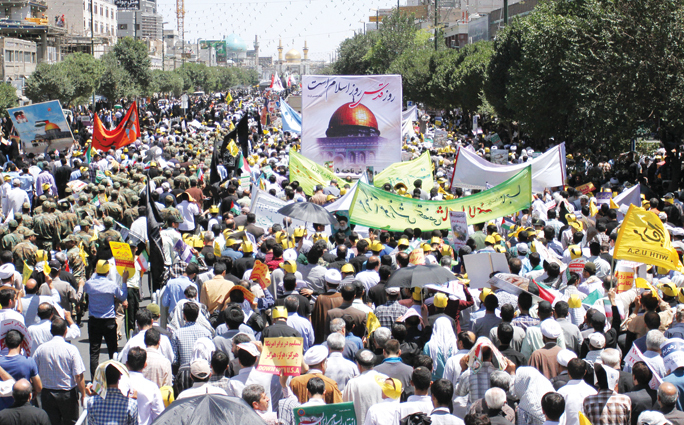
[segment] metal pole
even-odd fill
[[[508,22],[508,0],[503,0],[503,16],[504,26],[507,26]]]
[[[438,21],[438,1],[440,0],[435,0],[435,17],[434,24],[435,28],[434,37],[434,49],[437,50],[438,48],[438,27],[437,29]]]
[[[134,40],[136,40],[137,42],[138,36],[137,32],[138,22],[138,17],[137,10],[133,10],[134,16]]]
[[[90,0],[90,5],[91,23],[90,27],[91,31],[91,53],[94,59],[95,58],[94,43],[94,0]],[[93,123],[94,121],[94,117],[96,112],[95,97],[95,90],[93,90],[92,98],[93,110]]]
[[[164,66],[165,58],[165,49],[164,30],[164,22],[161,23],[162,29],[162,33],[161,37],[162,41],[162,71],[165,71],[165,64]]]
[[[379,30],[379,9],[380,8],[376,9],[376,30],[380,31]]]

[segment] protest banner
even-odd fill
[[[11,319],[5,319],[0,322],[0,350],[6,350],[7,346],[5,340],[7,333],[11,330],[15,330],[21,333],[24,336],[21,346],[27,356],[31,356],[31,352],[32,338],[25,325],[25,324],[17,320]]]
[[[565,144],[561,143],[538,157],[522,164],[504,165],[493,164],[485,159],[477,155],[474,150],[460,147],[456,157],[454,172],[452,176],[451,187],[461,187],[473,189],[486,189],[486,183],[496,186],[506,181],[528,166],[532,168],[532,189],[536,192],[542,192],[545,188],[565,185],[566,168],[565,163]]]
[[[124,271],[128,270],[130,278],[135,274],[135,270],[134,259],[132,252],[129,245],[125,243],[111,241],[109,242],[113,257],[114,257],[117,269],[117,272],[121,275],[123,275]]]
[[[523,292],[529,292],[529,287],[530,279],[525,278],[515,274],[505,273],[498,273],[493,276],[487,282],[490,287],[496,287],[514,295],[519,295]]]
[[[140,126],[138,118],[138,111],[136,102],[132,102],[126,114],[117,127],[112,130],[106,130],[98,115],[95,113],[92,140],[92,148],[97,150],[106,152],[110,149],[119,149],[135,142],[135,140],[141,137]]]
[[[381,172],[374,176],[373,183],[374,187],[382,188],[385,183],[389,183],[393,188],[398,183],[404,183],[409,188],[414,188],[413,183],[417,180],[422,180],[422,184],[424,188],[433,188],[434,182],[432,168],[432,163],[429,151],[427,151],[415,160],[404,162],[400,162],[390,165]]]
[[[275,338],[265,338],[263,344],[261,355],[258,362],[257,371],[278,375],[282,369],[285,376],[296,376],[300,375],[303,352],[303,337],[277,337]]]
[[[615,245],[613,259],[629,260],[663,267],[668,270],[684,271],[677,252],[671,244],[669,232],[665,229],[663,224],[656,214],[639,207],[631,205],[620,228]]]
[[[621,260],[617,262],[615,270],[616,270],[615,275],[618,281],[617,286],[617,292],[620,293],[628,290],[632,288],[634,284],[634,281],[637,275],[636,272],[639,264],[634,262]]]
[[[596,188],[592,182],[590,182],[576,187],[576,190],[580,191],[581,193],[585,195],[596,190]]]
[[[353,402],[347,402],[343,403],[338,403],[330,405],[319,405],[304,407],[297,407],[293,409],[295,425],[357,425],[357,421],[355,412]]]
[[[418,227],[424,230],[449,229],[449,211],[466,211],[468,224],[484,222],[515,213],[531,205],[531,169],[527,167],[505,182],[488,190],[466,197],[452,200],[430,201],[408,198],[393,194],[360,182],[349,212],[350,223],[362,225],[373,228],[394,231],[402,231],[409,227],[413,228]]]
[[[68,149],[74,142],[73,136],[65,117],[59,101],[54,100],[46,102],[28,105],[16,108],[9,108],[7,111],[14,127],[18,133],[21,143],[21,148],[24,154],[41,154],[49,151]]]
[[[587,261],[585,258],[578,258],[570,261],[568,265],[568,272],[571,273],[576,273],[582,276],[583,270],[585,265]]]
[[[488,287],[489,277],[493,272],[506,273],[510,273],[510,269],[504,253],[478,253],[466,255],[463,258],[465,266],[468,271],[468,276],[471,288],[479,288]]]
[[[250,276],[250,280],[257,281],[260,285],[263,290],[268,286],[269,286],[271,281],[270,277],[270,273],[267,265],[263,263],[259,260],[256,260],[253,266],[252,271]]]
[[[373,166],[376,171],[381,171],[390,165],[401,161],[402,113],[402,80],[400,75],[372,75],[356,76],[304,75],[302,79],[302,154],[317,163],[334,162],[335,172],[347,170],[362,171],[368,166]]]
[[[490,151],[490,159],[491,163],[496,164],[504,165],[508,164],[508,149],[494,149]]]
[[[289,154],[289,169],[290,175],[293,180],[297,180],[304,191],[308,195],[313,195],[315,186],[320,185],[324,187],[328,186],[330,181],[338,178],[328,168],[311,160],[297,152],[291,150]]]
[[[468,229],[466,213],[463,211],[449,211],[450,217],[450,222],[453,235],[452,240],[452,245],[455,251],[457,251],[466,244],[468,237]]]
[[[253,185],[252,190],[252,203],[250,208],[250,212],[255,214],[256,218],[256,225],[262,228],[267,229],[274,224],[278,224],[283,225],[283,219],[286,217],[276,211],[285,206],[287,202],[271,195]],[[292,219],[292,230],[297,227],[306,225],[303,221],[296,219]]]
[[[597,205],[605,204],[609,204],[612,197],[612,192],[600,192],[596,194],[596,201]]]
[[[648,385],[652,389],[657,389],[662,382],[662,378],[646,359],[643,354],[637,346],[633,344],[632,347],[624,359],[624,366],[623,370],[626,372],[631,372],[632,368],[635,363],[640,361],[645,363],[652,372],[652,378]]]
[[[671,338],[661,345],[661,355],[663,359],[665,368],[668,374],[680,367],[684,367],[684,340],[677,338]]]

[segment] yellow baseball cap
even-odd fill
[[[355,273],[355,269],[354,268],[351,264],[347,263],[341,267],[341,273]]]
[[[375,241],[371,246],[371,251],[375,252],[379,252],[383,250],[384,249],[384,245],[378,241]]]
[[[442,239],[438,237],[435,236],[431,238],[430,244],[440,244],[442,243]]]
[[[409,246],[410,244],[409,240],[405,238],[401,238],[398,242],[398,246]]]
[[[303,237],[307,235],[307,232],[305,228],[301,227],[297,227],[294,231],[294,237]]]
[[[212,213],[219,213],[219,209],[218,206],[214,205],[212,205],[209,212]]]
[[[416,287],[412,289],[412,296],[413,300],[419,301],[422,300],[422,288]]]
[[[489,295],[493,293],[493,291],[489,288],[483,288],[480,294],[479,298],[481,302],[484,302],[485,298]]]
[[[272,317],[273,319],[282,318],[288,318],[288,314],[287,309],[283,306],[277,306],[272,309]]]
[[[253,251],[253,244],[250,242],[244,242],[243,246],[242,247],[242,251],[245,253],[252,253]]]
[[[225,244],[226,247],[230,247],[234,245],[238,244],[238,245],[243,243],[242,240],[230,238],[230,239],[227,240]]]
[[[96,273],[99,274],[108,274],[110,269],[110,263],[106,260],[100,260],[97,262],[96,269]]]
[[[381,374],[376,374],[375,379],[376,383],[380,386],[384,395],[392,399],[397,400],[401,396],[402,390],[402,386],[401,381],[395,378],[388,378]]]
[[[422,248],[424,252],[431,252],[432,250],[432,248],[430,244],[424,243],[426,244],[422,244],[421,247]]]
[[[446,308],[448,302],[448,298],[445,294],[440,292],[440,293],[435,294],[434,299],[434,306],[437,308]]]
[[[288,273],[295,273],[297,270],[297,266],[295,261],[289,260],[280,264],[280,267]]]
[[[488,243],[493,245],[496,244],[496,240],[494,236],[492,235],[487,235],[485,239],[485,243]]]
[[[570,227],[571,227],[576,231],[582,231],[582,226],[579,222],[575,221],[573,221],[568,223]]]

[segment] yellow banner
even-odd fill
[[[256,371],[279,375],[282,369],[285,376],[296,376],[300,375],[303,352],[303,338],[299,337],[279,337],[275,338],[265,338]]]
[[[422,188],[429,192],[434,183],[432,168],[432,163],[429,152],[426,152],[416,159],[411,161],[395,163],[388,167],[373,178],[373,183],[375,187],[382,187],[385,183],[389,183],[393,188],[398,183],[404,183],[407,187],[410,194],[414,187],[413,183],[417,180],[422,180]]]
[[[670,237],[662,222],[657,215],[642,208],[631,205],[620,228],[614,250],[614,259],[629,260],[663,267],[668,270],[684,271],[676,251],[671,244]],[[637,287],[639,282],[637,278]]]
[[[328,186],[330,181],[337,178],[328,168],[304,157],[304,156],[297,152],[289,151],[289,168],[291,181],[297,180],[307,195],[313,195],[315,186],[320,185],[324,187]]]
[[[110,247],[117,266],[117,272],[121,275],[123,275],[124,271],[128,270],[130,278],[135,274],[135,270],[134,259],[132,252],[129,245],[125,243],[110,241]]]
[[[267,265],[263,263],[259,260],[256,260],[253,266],[252,271],[250,276],[250,280],[254,280],[258,282],[263,289],[270,285],[270,273]]]

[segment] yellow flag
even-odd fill
[[[233,100],[231,93],[229,93],[231,92],[227,93],[226,100],[226,104],[229,105]]]
[[[98,238],[98,234],[97,229],[94,229],[93,231],[93,235],[90,240],[92,243],[92,241],[96,241]]]
[[[373,312],[368,312],[367,321],[367,325],[366,325],[368,332],[369,336],[377,329],[382,326],[381,325],[379,321],[379,320]]]
[[[655,213],[643,209],[632,204],[625,217],[617,237],[613,258],[617,259],[633,261],[660,266],[668,270],[676,270],[684,272],[684,268],[681,263],[677,253],[671,243],[669,234],[662,222]]]
[[[51,269],[47,263],[46,261],[43,266],[43,271],[46,276],[50,274],[51,273]]]
[[[86,259],[88,256],[83,247],[83,243],[82,240],[79,244],[79,256],[81,257],[84,264],[86,263]]]
[[[379,173],[373,179],[373,185],[376,187],[381,187],[386,183],[390,183],[393,187],[398,183],[404,183],[407,187],[412,188],[415,180],[421,179],[424,188],[432,188],[434,184],[432,163],[428,150],[417,159],[410,161],[396,163],[389,166]]]
[[[26,262],[24,260],[23,264],[22,279],[22,284],[26,285],[26,283],[30,277],[34,269],[32,267],[28,266]]]
[[[636,278],[635,283],[637,288],[647,289],[651,291],[653,295],[654,298],[658,298],[658,293],[655,287],[652,286],[646,279],[642,278]]]
[[[595,201],[591,201],[590,204],[590,213],[591,217],[594,217],[599,211],[597,207],[594,202]],[[612,200],[611,201],[612,203]]]
[[[592,425],[592,424],[585,415],[581,412],[579,412],[579,425]]]
[[[219,242],[215,241],[214,244],[214,254],[218,259],[221,255],[221,248]]]
[[[619,209],[619,206],[614,202],[612,198],[609,200],[610,204],[610,208],[613,209]]]
[[[239,149],[235,142],[232,140],[231,140],[228,146],[228,149],[231,155],[233,156],[237,156],[239,153]]]
[[[230,131],[234,130],[235,127],[233,123],[231,121],[229,124],[229,129]]]

